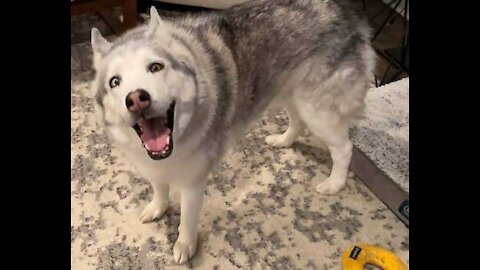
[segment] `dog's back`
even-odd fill
[[[179,23],[180,27],[189,29],[189,33],[206,49],[214,66],[218,88],[219,106],[216,113],[218,129],[224,130],[230,127],[242,126],[255,120],[279,92],[289,78],[300,67],[309,64],[316,65],[315,69],[305,68],[299,72],[307,73],[313,71],[319,82],[326,81],[345,66],[356,70],[351,79],[361,82],[365,87],[355,87],[335,90],[334,96],[351,96],[357,100],[346,100],[339,106],[347,110],[339,110],[339,114],[354,115],[361,111],[367,82],[372,77],[373,61],[373,52],[370,46],[369,26],[362,13],[347,1],[281,0],[262,0],[248,2],[214,14],[186,19]],[[332,100],[318,101],[323,104],[336,103]],[[359,91],[359,93],[347,93],[351,91]],[[319,96],[329,98],[333,95]]]
[[[276,91],[281,89],[281,76],[287,73],[291,73],[300,65],[310,58],[316,58],[316,64],[321,66],[324,71],[317,74],[320,80],[325,80],[335,72],[341,65],[346,63],[364,73],[365,77],[371,76],[371,63],[365,63],[366,58],[362,56],[364,49],[369,47],[369,29],[366,21],[362,14],[346,1],[288,0],[269,0],[265,1],[251,1],[246,4],[235,7],[225,12],[222,35],[227,44],[231,49],[238,68],[239,88],[239,95],[244,97],[240,102],[239,107],[250,109],[238,112],[238,116],[244,120],[253,111],[258,111],[257,107],[264,107]]]

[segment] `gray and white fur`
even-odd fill
[[[168,207],[169,186],[174,185],[179,189],[181,198],[181,217],[178,239],[174,246],[174,259],[181,264],[195,254],[197,239],[197,224],[202,203],[206,177],[220,160],[233,141],[241,137],[270,104],[281,105],[286,109],[289,119],[289,126],[285,133],[267,136],[265,141],[272,146],[289,147],[305,128],[325,143],[331,154],[333,165],[330,175],[314,188],[321,194],[335,194],[345,186],[353,146],[348,137],[349,125],[363,113],[365,95],[373,76],[375,54],[371,47],[368,24],[362,14],[345,1],[283,0],[256,0],[224,10],[201,14],[170,21],[161,19],[153,7],[150,22],[129,31],[112,43],[106,41],[96,29],[92,29],[92,43],[96,76],[92,85],[97,121],[114,140],[143,176],[151,182],[154,190],[153,200],[146,207],[141,216],[143,223],[160,217]],[[175,103],[173,138],[173,151],[169,157],[154,161],[146,152],[132,126],[142,117],[148,118],[165,114],[173,100]],[[140,115],[127,110],[125,98],[137,89],[145,89],[151,96],[151,106]],[[164,68],[155,74],[146,69],[152,62],[161,62]],[[113,76],[121,77],[121,84],[113,88],[108,84]]]

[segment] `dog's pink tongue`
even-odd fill
[[[151,119],[143,119],[143,135],[142,133],[141,138],[147,150],[151,151],[158,152],[162,151],[168,143],[170,133],[170,129],[164,126],[162,118],[155,118]]]

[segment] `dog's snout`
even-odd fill
[[[130,92],[127,96],[125,101],[127,109],[132,112],[138,112],[143,110],[149,107],[151,103],[151,99],[150,94],[146,91],[142,89],[138,89],[138,90]]]

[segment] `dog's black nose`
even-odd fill
[[[125,101],[127,109],[132,112],[138,112],[143,110],[149,107],[151,102],[151,98],[149,93],[146,91],[142,89],[138,89],[138,90],[130,92],[127,96]]]

